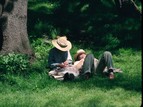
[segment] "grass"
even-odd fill
[[[6,74],[1,76],[0,87],[0,107],[140,107],[141,105],[142,90],[142,86],[141,81],[142,83],[141,70],[141,51],[134,51],[130,49],[126,50],[124,49],[120,49],[117,53],[113,55],[114,63],[116,67],[118,67],[122,68],[123,72],[122,74],[115,74],[116,78],[114,80],[110,80],[107,78],[96,76],[95,76],[88,80],[79,80],[81,79],[71,82],[63,82],[54,80],[51,78],[49,78],[46,72],[45,68],[43,72],[33,72],[26,76],[27,77]]]

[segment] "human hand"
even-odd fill
[[[63,68],[67,66],[63,63],[61,63],[60,65],[59,63],[59,67]]]
[[[69,65],[68,61],[66,61],[63,63],[65,66]]]

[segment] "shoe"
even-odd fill
[[[84,79],[88,80],[91,76],[91,74],[92,73],[88,72],[84,74]]]
[[[73,74],[69,74],[69,80],[71,80],[71,81],[75,79],[75,76]]]
[[[109,79],[111,79],[111,80],[115,78],[114,73],[112,72],[110,73],[109,74]]]
[[[69,79],[69,73],[65,73],[63,79],[64,77],[64,81],[70,80]]]
[[[114,79],[115,78],[114,73],[114,69],[109,69],[108,71],[109,75],[109,79]]]
[[[65,82],[66,81],[71,81],[75,79],[75,76],[73,74],[69,73],[65,73],[64,78],[63,76]]]

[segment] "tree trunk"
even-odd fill
[[[31,49],[28,37],[27,30],[27,5],[28,1],[26,0],[1,0],[3,1],[3,5],[1,2],[0,7],[0,40],[0,53],[2,54],[6,54],[12,52],[18,53],[22,53],[30,55],[33,55],[32,49]]]

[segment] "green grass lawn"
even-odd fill
[[[118,67],[122,68],[123,72],[122,74],[115,74],[115,79],[113,80],[109,80],[108,78],[96,76],[93,77],[88,80],[78,80],[70,82],[64,82],[53,80],[54,79],[48,77],[46,70],[41,73],[32,73],[26,77],[20,76],[8,75],[4,75],[0,77],[5,79],[1,79],[0,84],[0,107],[139,107],[141,106],[142,88],[141,63],[141,51],[136,51],[120,49],[113,57],[115,66]]]

